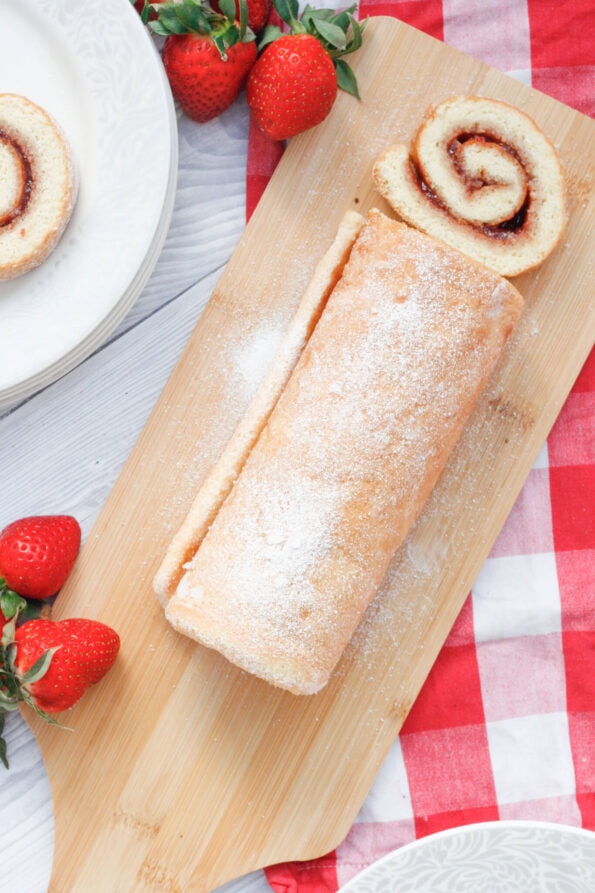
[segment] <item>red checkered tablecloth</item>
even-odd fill
[[[459,825],[499,819],[542,820],[595,829],[595,520],[595,353],[590,355],[461,613],[346,839],[334,852],[313,861],[272,866],[265,873],[276,893],[333,893],[358,872],[387,853],[422,836]],[[360,15],[392,15],[587,114],[595,116],[595,8],[591,0],[360,0]],[[284,149],[250,128],[246,187],[248,217],[254,208]]]

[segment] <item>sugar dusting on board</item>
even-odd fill
[[[395,551],[409,531],[430,492],[504,341],[511,312],[499,288],[500,279],[449,251],[403,227],[389,233],[378,231],[378,217],[363,231],[350,260],[275,409],[167,609],[168,617],[179,629],[216,648],[247,669],[288,687],[297,684],[303,692],[316,690],[323,685],[383,579]],[[251,368],[256,352],[243,355],[247,368]],[[507,285],[511,306],[517,293]]]
[[[240,377],[244,383],[248,393],[252,394],[270,367],[280,343],[283,331],[280,327],[264,322],[255,331],[249,332],[235,352],[235,365]]]

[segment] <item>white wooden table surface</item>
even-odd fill
[[[73,514],[81,524],[84,539],[89,532],[237,242],[245,225],[245,182],[248,127],[247,111],[243,99],[218,119],[200,127],[179,116],[179,169],[177,193],[171,226],[159,260],[139,300],[105,345],[65,377],[0,414],[0,527],[28,514],[63,513]],[[0,768],[0,892],[5,893],[45,893],[49,882],[53,851],[53,812],[50,786],[37,743],[21,714],[10,714],[5,725],[11,769]],[[261,871],[222,887],[230,893],[263,893],[270,890]]]

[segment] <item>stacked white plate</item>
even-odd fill
[[[60,124],[71,145],[79,177],[79,196],[73,217],[58,247],[40,267],[14,280],[0,282],[0,409],[6,408],[57,379],[78,364],[103,343],[136,301],[154,268],[169,227],[176,190],[178,149],[175,109],[159,55],[151,37],[128,0],[103,0],[100,5],[60,0],[23,0],[3,6],[0,33],[0,91],[20,93],[45,108]]]
[[[585,829],[547,822],[511,820],[473,824],[455,828],[429,835],[390,853],[357,875],[341,889],[341,893],[592,893],[595,889],[595,834]]]

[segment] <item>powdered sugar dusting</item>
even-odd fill
[[[235,358],[236,367],[239,374],[252,393],[254,383],[259,383],[270,366],[280,343],[282,333],[279,328],[264,324],[241,344]]]

